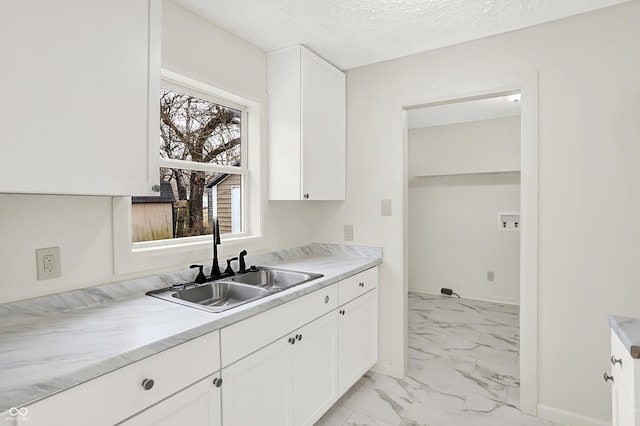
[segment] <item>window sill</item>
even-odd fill
[[[164,272],[182,268],[187,265],[200,262],[207,265],[211,262],[212,254],[212,241],[211,236],[194,237],[188,241],[171,241],[171,240],[132,244],[130,232],[114,232],[114,273],[117,275],[138,273],[151,271],[156,272]],[[218,247],[218,256],[221,261],[228,257],[236,256],[240,250],[246,250],[253,254],[266,250],[264,237],[254,235],[239,234],[222,239],[222,243]],[[127,213],[130,208],[130,202],[128,197],[114,197],[112,202],[114,230],[131,229],[130,217]]]
[[[200,245],[204,245],[207,247],[211,247],[212,243],[212,235],[203,235],[203,236],[183,238],[177,240],[173,239],[133,243],[131,250],[132,253],[138,253],[178,249],[185,247],[190,248],[196,247]],[[254,240],[260,238],[249,234],[238,234],[228,237],[221,237],[221,244],[225,245],[229,244],[233,245],[241,242],[250,243]]]

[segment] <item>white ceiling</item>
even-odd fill
[[[488,98],[440,105],[409,110],[408,113],[408,129],[437,126],[458,123],[492,119],[513,116],[518,116],[521,112],[520,103],[509,100],[510,97],[497,96],[499,97]]]
[[[267,52],[298,44],[302,44],[343,70],[417,53],[555,20],[628,1],[624,0],[174,0],[197,14]]]

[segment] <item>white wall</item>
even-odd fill
[[[112,206],[110,197],[0,194],[0,303],[119,281],[129,277],[146,275],[184,267],[193,262],[210,260],[193,258],[185,262],[165,263],[151,271],[119,276],[113,273]],[[266,53],[212,25],[171,1],[163,2],[162,63],[164,67],[256,101],[266,110]],[[263,230],[265,238],[261,246],[262,252],[311,243],[311,230],[305,219],[313,205],[290,202],[269,203],[265,198],[263,213]],[[61,247],[62,277],[44,281],[36,281],[35,248],[57,246]],[[241,249],[223,244],[218,252],[221,258],[236,254]]]
[[[419,176],[496,171],[515,171],[520,170],[520,116],[515,116],[443,125],[418,128],[409,130],[409,176]]]
[[[503,118],[414,129],[409,130],[409,176],[429,175],[445,171],[449,173],[472,173],[410,178],[408,192],[408,218],[409,222],[408,245],[409,272],[408,285],[410,290],[438,295],[442,287],[451,288],[462,297],[519,304],[519,232],[498,231],[498,211],[520,211],[520,172],[500,173],[473,173],[480,171],[503,170],[518,170],[520,166],[520,117]],[[494,272],[494,281],[487,281],[487,271]]]
[[[498,230],[497,211],[519,211],[520,184],[519,173],[515,173],[458,175],[412,179],[409,184],[409,248],[408,253],[409,265],[408,290],[431,294],[439,294],[442,287],[451,288],[462,297],[467,298],[519,304],[519,232],[504,232]],[[488,271],[494,272],[495,281],[488,281],[486,275]]]
[[[640,316],[640,222],[640,198],[638,194],[640,146],[640,54],[640,1],[632,2],[552,23],[352,70],[347,73],[347,200],[343,205],[322,207],[316,215],[327,218],[316,234],[326,241],[342,241],[342,224],[355,223],[355,243],[383,245],[385,261],[380,270],[380,367],[400,373],[403,367],[405,285],[408,277],[402,272],[406,262],[403,221],[404,180],[403,175],[403,105],[420,104],[451,89],[457,92],[479,85],[501,84],[501,78],[539,73],[539,189],[538,402],[575,421],[570,412],[610,422],[610,387],[602,381],[602,372],[609,370],[607,314]],[[380,199],[392,199],[393,216],[380,217]]]

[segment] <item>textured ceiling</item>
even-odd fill
[[[243,39],[268,52],[297,44],[302,44],[343,70],[480,38],[563,18],[624,2],[629,0],[174,0],[197,14]]]

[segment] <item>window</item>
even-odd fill
[[[264,98],[249,99],[169,71],[162,70],[162,89],[159,94],[167,117],[163,117],[165,127],[154,124],[158,141],[150,154],[159,156],[159,172],[162,179],[160,197],[116,197],[112,199],[113,213],[114,273],[127,273],[170,268],[209,258],[211,254],[211,226],[214,216],[219,218],[223,244],[219,249],[230,255],[243,248],[253,252],[266,249],[261,235],[262,213],[262,141],[266,135],[261,123]]]
[[[160,118],[159,141],[161,197],[132,197],[132,239],[133,243],[208,235],[212,233],[214,217],[218,219],[221,234],[241,234],[244,230],[244,199],[246,191],[245,179],[248,173],[243,154],[247,152],[244,125],[247,116],[246,107],[170,80],[164,79],[160,92]]]

